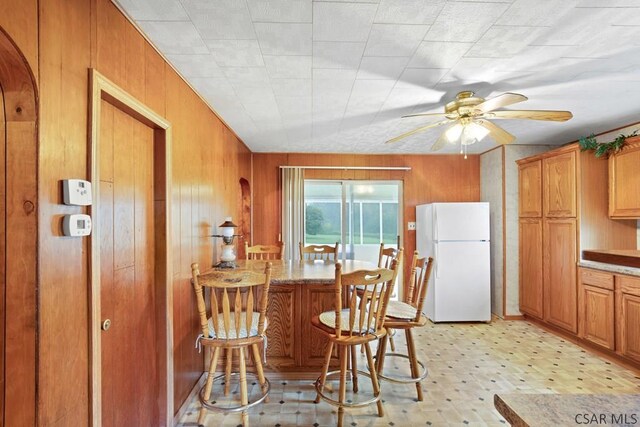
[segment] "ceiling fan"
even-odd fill
[[[454,144],[459,143],[462,150],[488,135],[494,139],[498,144],[507,144],[516,140],[514,136],[487,119],[527,119],[549,121],[566,121],[573,117],[571,112],[567,111],[541,110],[496,110],[499,108],[525,101],[529,98],[520,94],[507,92],[487,100],[477,96],[471,91],[462,91],[457,94],[455,99],[444,106],[445,113],[420,113],[403,116],[403,118],[420,116],[445,117],[444,120],[417,128],[386,141],[389,144],[428,129],[445,125],[451,125],[447,130],[443,132],[431,148],[432,151],[441,150],[447,143]]]

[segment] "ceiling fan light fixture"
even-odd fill
[[[484,127],[477,124],[478,123],[471,122],[465,126],[461,138],[461,143],[464,145],[470,145],[481,140],[489,134],[489,130]]]
[[[462,133],[464,129],[464,126],[459,123],[457,123],[445,131],[445,136],[448,141],[448,142],[453,144],[457,142],[461,137]]]

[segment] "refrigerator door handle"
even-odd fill
[[[438,245],[436,244],[435,243],[434,248],[435,273],[435,277],[437,278],[441,277],[439,276],[438,263]]]
[[[434,205],[433,208],[433,225],[432,223],[433,231],[434,241],[438,241],[438,231],[437,212],[437,206]]]

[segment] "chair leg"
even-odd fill
[[[383,370],[385,357],[388,337],[388,334],[386,334],[378,340],[378,347],[376,359],[376,366],[378,374],[383,372]]]
[[[417,378],[419,375],[419,371],[414,341],[412,336],[411,329],[406,329],[405,332],[407,344],[409,360],[410,361],[412,376],[413,378]],[[423,394],[421,384],[420,382],[416,382],[417,398],[418,401],[423,401]]]
[[[220,349],[219,347],[215,347],[211,360],[208,372],[208,376],[205,385],[204,395],[204,399],[207,400],[210,398],[215,370],[216,370]],[[198,419],[198,424],[203,426],[204,419],[206,415],[207,409],[203,406],[200,411]]]
[[[224,396],[228,396],[230,389],[231,375],[232,369],[233,351],[232,347],[226,350],[226,360],[225,375]]]
[[[348,346],[349,351],[351,358],[351,371],[353,392],[356,393],[358,392],[357,361],[357,351],[355,346]]]
[[[395,346],[395,344],[394,339],[392,334],[388,334],[389,338],[389,343],[391,351],[394,352],[396,351]],[[393,330],[388,330],[391,331]]]
[[[322,372],[319,381],[319,390],[323,391],[331,359],[333,348],[333,341],[329,341],[327,347],[325,354],[325,359]],[[319,403],[320,399],[319,393],[313,403]]]
[[[259,381],[263,395],[266,391],[266,382],[261,358],[260,351],[258,344],[254,343],[252,346],[254,358],[255,359],[256,369]],[[264,401],[265,403],[269,403],[269,397],[267,396]]]
[[[380,396],[380,388],[379,384],[375,365],[373,361],[372,352],[369,343],[365,343],[365,348],[367,357],[368,367],[370,372],[372,384],[373,388],[374,396]],[[384,417],[384,411],[381,399],[377,400],[378,417]]]
[[[248,404],[248,397],[246,377],[246,370],[244,348],[243,346],[238,349],[239,357],[240,381],[241,403],[244,406]],[[249,427],[249,422],[248,413],[245,409],[242,413],[242,423],[243,427]]]
[[[346,399],[346,382],[348,359],[348,347],[341,349],[340,354],[340,360],[341,364],[340,371],[340,380],[339,397],[338,420],[338,427],[343,427],[344,409],[343,405]]]

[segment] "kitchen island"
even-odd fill
[[[295,377],[308,377],[304,373],[317,376],[324,361],[324,351],[327,343],[325,337],[315,331],[311,326],[311,317],[335,308],[334,280],[335,276],[335,263],[331,261],[272,261],[272,276],[267,311],[268,320],[266,357],[265,368],[268,372],[285,374],[298,373]],[[341,262],[343,274],[357,270],[378,268],[374,263],[354,260],[346,260]],[[254,260],[246,261],[238,261],[238,270],[264,271],[265,261]],[[214,270],[203,272],[203,279],[213,276],[226,274],[225,270]],[[336,353],[332,362],[337,365],[338,357]]]

